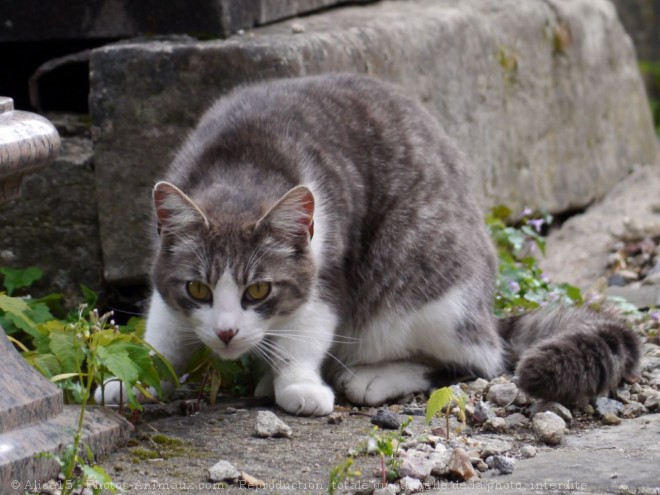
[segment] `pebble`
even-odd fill
[[[496,405],[505,406],[514,402],[518,393],[518,387],[513,383],[509,382],[509,383],[494,384],[489,388],[487,396],[488,401]]]
[[[493,417],[486,420],[483,425],[484,429],[488,431],[499,432],[504,432],[507,427],[505,419],[500,417]]]
[[[513,473],[514,463],[514,459],[500,455],[494,455],[493,458],[492,467],[498,470],[502,475],[509,474]]]
[[[424,486],[422,482],[418,479],[405,476],[399,480],[399,484],[404,494],[409,494],[419,492],[423,490]]]
[[[481,378],[477,378],[477,379],[467,383],[467,393],[472,394],[483,395],[489,384],[487,380]]]
[[[560,403],[542,400],[538,400],[540,401],[535,402],[530,409],[530,416],[532,417],[538,413],[547,411],[551,411],[563,419],[567,423],[565,424],[570,424],[573,418],[572,414],[569,409],[564,406]]]
[[[442,477],[448,475],[449,473],[448,463],[452,453],[452,451],[447,449],[442,445],[438,445],[435,452],[430,454],[429,458],[433,464],[431,474],[438,477]]]
[[[660,357],[645,355],[641,361],[641,365],[642,371],[651,372],[657,369],[660,369]]]
[[[529,419],[521,413],[514,413],[504,418],[506,423],[506,429],[509,430],[525,427],[529,424]]]
[[[273,437],[283,437],[290,438],[292,435],[292,429],[285,423],[281,420],[271,411],[258,411],[257,414],[255,426],[255,435],[262,438]]]
[[[617,415],[622,413],[624,408],[624,404],[619,401],[605,397],[598,397],[595,402],[595,410],[598,415],[603,416],[608,413],[617,414]]]
[[[461,448],[454,448],[450,456],[447,467],[450,472],[462,480],[467,481],[478,476],[478,475],[474,468],[466,451]]]
[[[376,413],[371,419],[371,423],[383,429],[397,430],[401,425],[398,415],[386,409],[379,409]]]
[[[660,393],[656,393],[647,397],[644,403],[644,406],[650,411],[655,411],[659,409],[660,409]]]
[[[339,412],[332,412],[327,418],[327,423],[336,425],[342,423],[344,419],[344,414]]]
[[[490,418],[496,417],[496,415],[492,409],[491,405],[487,402],[479,401],[475,406],[473,416],[472,416],[474,423],[479,424],[484,422]]]
[[[486,458],[493,455],[497,455],[505,453],[510,451],[513,447],[512,443],[505,440],[497,439],[490,439],[483,442],[480,457],[482,458]]]
[[[625,404],[623,409],[622,416],[625,418],[634,418],[639,416],[648,412],[647,408],[642,404],[638,402],[630,402],[632,403]]]
[[[433,461],[424,452],[417,450],[412,450],[401,452],[399,456],[399,467],[398,471],[400,476],[414,478],[422,480],[429,476],[434,466]]]
[[[291,29],[292,33],[297,34],[305,32],[305,27],[303,24],[299,23],[294,23],[291,25]]]
[[[545,411],[535,415],[532,420],[532,425],[536,434],[541,441],[549,445],[557,445],[562,442],[566,429],[566,425],[563,419],[556,414],[550,411]]]
[[[244,472],[241,472],[239,478],[239,483],[241,487],[245,487],[255,489],[265,488],[267,485],[265,482],[259,479]]]
[[[528,445],[524,445],[524,446],[520,448],[520,455],[524,458],[532,458],[536,456],[537,450],[534,446]]]
[[[602,423],[608,425],[617,425],[621,423],[623,421],[616,414],[610,413],[606,413],[602,418]]]
[[[208,469],[208,477],[210,481],[214,482],[231,481],[235,481],[241,476],[241,472],[230,463],[224,460],[220,460],[215,464]]]
[[[425,416],[425,408],[417,405],[410,404],[410,405],[405,406],[402,411],[403,415],[420,416]]]
[[[385,486],[380,488],[376,488],[373,492],[373,495],[396,495],[398,492],[398,488],[396,485],[392,484],[388,484]]]

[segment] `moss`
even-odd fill
[[[552,35],[552,46],[554,55],[565,55],[569,47],[572,43],[572,37],[570,31],[566,25],[560,24],[554,28]]]
[[[155,443],[159,445],[179,446],[183,444],[183,441],[179,439],[171,437],[161,434],[156,434],[151,436],[151,440]]]
[[[130,450],[131,454],[135,460],[144,461],[163,457],[159,453],[153,450],[148,449],[141,447],[137,447]]]
[[[515,83],[517,79],[518,67],[518,60],[516,55],[510,50],[504,47],[500,47],[497,52],[497,60],[504,72],[505,80],[510,84]]]

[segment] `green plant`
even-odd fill
[[[467,398],[465,393],[456,394],[453,387],[444,387],[434,391],[430,396],[427,403],[425,415],[426,423],[430,424],[433,418],[444,409],[444,413],[446,425],[445,432],[447,441],[449,440],[450,428],[449,423],[453,402],[458,406],[458,413],[459,419],[464,427],[466,421],[465,410]]]
[[[151,387],[160,393],[160,379],[176,379],[176,375],[167,361],[139,337],[134,330],[138,325],[134,322],[122,330],[112,319],[112,311],[102,315],[88,303],[96,303],[96,295],[87,289],[82,289],[87,303],[81,304],[77,311],[68,315],[65,319],[55,319],[46,303],[12,295],[17,288],[25,288],[40,277],[40,273],[35,269],[9,271],[3,268],[5,292],[0,292],[0,309],[3,324],[13,325],[15,335],[10,335],[10,339],[21,351],[26,360],[48,379],[62,387],[70,401],[81,404],[77,426],[73,436],[73,443],[65,448],[58,454],[43,454],[59,463],[64,477],[62,495],[68,495],[75,489],[88,486],[96,493],[100,493],[100,486],[114,491],[110,478],[99,466],[93,464],[93,456],[89,448],[83,448],[82,435],[85,411],[94,386],[102,384],[106,377],[115,376],[124,383],[130,408],[141,408],[134,391],[134,387],[144,394],[150,396],[146,388]]]
[[[361,470],[353,468],[354,460],[353,456],[349,456],[342,461],[342,462],[331,468],[328,488],[328,492],[330,495],[334,495],[338,489],[346,480],[361,476]]]
[[[648,61],[639,61],[640,70],[647,78],[650,85],[653,89],[652,93],[660,94],[660,62]],[[650,106],[652,115],[655,123],[656,132],[660,137],[660,102],[650,97]]]
[[[510,209],[504,206],[495,206],[487,216],[486,221],[497,250],[499,261],[499,276],[497,282],[497,291],[495,299],[495,311],[498,316],[505,316],[520,313],[553,302],[561,302],[568,305],[582,304],[582,296],[579,289],[569,284],[551,284],[539,266],[536,255],[545,253],[545,240],[541,234],[543,227],[551,224],[552,216],[548,214],[533,216],[531,210],[525,209],[520,216],[514,218]]]
[[[384,485],[388,481],[393,481],[399,477],[398,470],[398,450],[403,438],[403,430],[409,426],[413,418],[409,416],[399,427],[395,432],[382,432],[376,425],[370,432],[366,443],[361,450],[368,454],[375,454],[379,456],[381,467],[381,480]]]

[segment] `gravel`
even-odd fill
[[[292,435],[292,429],[272,412],[270,411],[258,411],[255,424],[255,435],[262,438],[275,437],[283,437],[290,438]]]
[[[533,429],[540,441],[549,445],[557,445],[562,442],[566,429],[566,425],[563,419],[556,414],[550,411],[546,411],[537,414],[533,417],[532,422]]]
[[[371,423],[383,429],[395,430],[399,428],[401,424],[400,420],[398,415],[386,409],[379,409],[376,413],[371,419]]]
[[[208,477],[210,481],[214,482],[231,481],[235,481],[241,476],[241,472],[229,462],[225,460],[220,460],[215,464],[208,469]]]

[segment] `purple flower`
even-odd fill
[[[512,280],[508,282],[509,289],[514,293],[519,293],[521,289],[521,288],[518,282]]]
[[[541,233],[541,227],[544,225],[545,221],[544,219],[528,219],[527,224],[532,226],[537,233]]]
[[[544,272],[542,272],[540,276],[540,279],[545,283],[549,283],[550,281],[550,277]]]
[[[528,207],[524,207],[524,208],[521,213],[521,217],[525,217],[530,216],[533,212],[533,210],[532,209]]]
[[[650,318],[655,321],[658,322],[660,321],[660,313],[659,311],[655,311],[655,312],[650,313]]]

